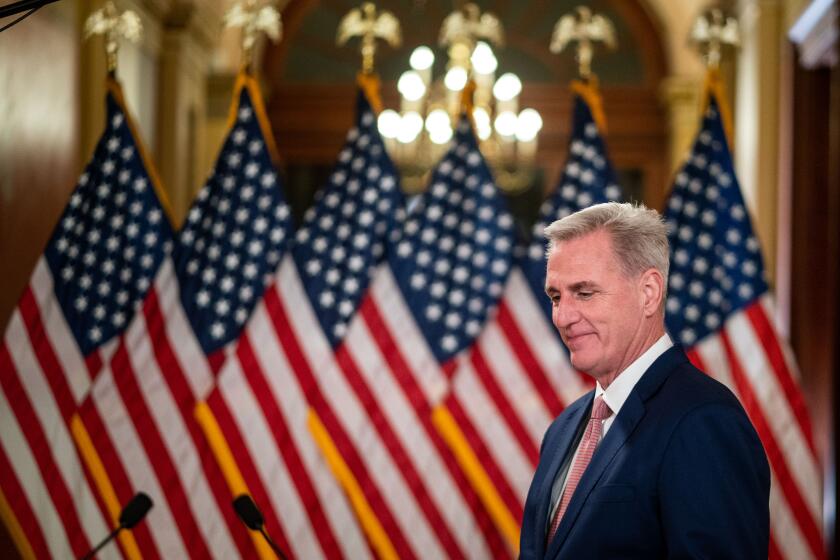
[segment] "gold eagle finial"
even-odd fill
[[[338,46],[343,46],[352,37],[361,37],[362,70],[364,74],[373,74],[377,38],[383,39],[394,48],[400,46],[402,38],[399,20],[391,12],[383,10],[377,13],[376,6],[371,2],[364,2],[362,6],[350,10],[342,19],[337,29],[336,42]]]
[[[96,35],[104,35],[108,73],[115,73],[117,62],[117,53],[119,49],[119,39],[125,39],[136,43],[142,35],[142,26],[139,16],[134,12],[129,10],[119,13],[113,2],[109,0],[101,9],[95,11],[87,18],[84,28],[84,35],[86,39]]]
[[[446,16],[442,24],[439,37],[440,46],[449,46],[449,57],[453,65],[469,68],[469,60],[478,39],[484,39],[498,47],[504,46],[504,29],[498,17],[488,12],[482,13],[477,5],[473,3],[468,3]]]
[[[567,14],[561,17],[556,24],[552,36],[550,47],[551,53],[559,53],[572,41],[578,41],[576,58],[577,58],[580,76],[584,79],[590,78],[594,42],[603,42],[609,49],[614,50],[617,45],[614,27],[610,20],[603,15],[595,14],[587,7],[580,6],[576,8],[577,17],[572,14]]]
[[[257,0],[241,0],[232,5],[230,9],[224,14],[224,23],[226,28],[242,27],[242,46],[245,66],[249,67],[253,60],[254,48],[259,35],[262,31],[274,42],[278,41],[282,35],[282,23],[280,13],[271,1],[264,5],[259,5]],[[280,5],[284,5],[287,1],[283,1]]]
[[[725,17],[721,10],[715,8],[706,13],[699,16],[695,22],[691,32],[690,39],[702,49],[705,45],[705,60],[708,67],[714,69],[718,68],[721,57],[721,46],[726,45],[738,47],[740,43],[740,38],[738,22],[734,17]]]

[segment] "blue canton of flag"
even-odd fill
[[[75,189],[56,229],[44,253],[54,279],[54,292],[83,355],[87,355],[124,330],[130,319],[142,303],[163,258],[171,249],[172,231],[144,164],[126,117],[111,92],[107,96],[107,112],[106,129]]]
[[[768,290],[759,245],[754,235],[735,174],[722,123],[717,101],[712,96],[704,116],[701,129],[686,163],[678,174],[665,212],[671,250],[671,263],[666,310],[666,321],[672,335],[686,345],[692,345],[720,328],[728,315],[744,307]]]
[[[235,121],[221,151],[215,167],[189,213],[185,224],[178,236],[174,257],[182,304],[204,352],[209,354],[237,338],[252,309],[261,298],[263,291],[285,251],[291,228],[290,210],[284,197],[277,171],[274,167],[248,87],[241,87]]]
[[[443,363],[473,342],[497,303],[510,268],[515,238],[513,220],[480,152],[468,118],[462,115],[456,130],[453,144],[433,173],[430,185],[409,214],[402,232],[396,231],[393,237],[396,247],[389,256],[394,275],[410,308],[438,361]]]
[[[367,288],[370,278],[383,254],[386,235],[397,228],[403,211],[403,199],[394,166],[386,151],[376,125],[376,118],[364,94],[361,90],[358,95],[355,126],[348,132],[345,144],[327,184],[316,196],[316,205],[307,211],[293,247],[293,254],[308,294],[325,333],[333,346],[337,345],[346,333],[348,324]]]
[[[546,247],[545,228],[553,222],[591,205],[621,199],[623,193],[616,182],[613,169],[609,161],[604,141],[593,118],[590,107],[581,96],[575,95],[573,124],[566,164],[558,185],[554,192],[541,206],[538,220],[533,226],[531,240],[526,253],[519,263],[538,301],[543,302],[542,307],[550,321],[551,311],[550,301],[545,297]]]

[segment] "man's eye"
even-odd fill
[[[592,297],[593,293],[594,292],[578,292],[578,297],[582,299],[588,299]]]

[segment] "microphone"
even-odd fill
[[[264,524],[264,519],[262,514],[251,497],[246,494],[241,494],[233,500],[232,505],[241,521],[251,530],[260,532],[277,556],[282,560],[287,560],[287,558],[281,549],[271,538],[265,529]]]
[[[116,537],[119,532],[124,529],[130,529],[137,525],[146,515],[153,506],[153,502],[149,496],[142,492],[138,492],[123,509],[118,517],[119,526],[113,531],[93,549],[83,556],[81,560],[91,560],[99,550]]]

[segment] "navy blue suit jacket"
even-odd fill
[[[548,428],[542,444],[539,464],[530,488],[525,505],[520,544],[521,559],[652,559],[657,558],[766,559],[768,553],[770,472],[762,444],[736,397],[723,385],[693,367],[680,347],[674,346],[659,357],[637,383],[599,445],[574,494],[552,542],[546,547],[546,531],[552,485],[566,455],[574,452],[576,435],[589,417],[594,390],[568,407]]]

